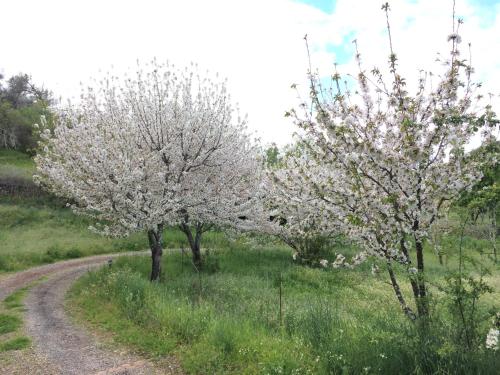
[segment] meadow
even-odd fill
[[[69,299],[70,308],[80,321],[90,323],[92,328],[111,333],[115,342],[127,345],[154,359],[173,354],[178,357],[187,373],[200,374],[478,374],[496,374],[500,365],[500,355],[490,350],[465,351],[457,339],[460,333],[449,306],[450,300],[442,289],[445,285],[445,277],[456,268],[457,253],[449,252],[448,265],[440,265],[438,259],[427,248],[429,281],[433,300],[429,334],[425,336],[403,315],[390,287],[386,273],[372,274],[370,261],[353,270],[311,268],[293,263],[290,249],[278,244],[262,245],[249,244],[239,240],[223,250],[209,249],[205,268],[200,274],[193,269],[188,258],[179,252],[169,253],[163,259],[164,275],[160,283],[149,283],[150,262],[148,258],[121,258],[111,268],[87,274],[74,286]],[[485,278],[496,289],[480,301],[477,311],[480,317],[498,309],[500,279],[497,268],[487,261],[483,262],[497,275]],[[331,252],[353,253],[354,249],[347,241],[338,241]],[[470,254],[477,254],[473,248],[481,247],[481,241],[466,237],[464,250]],[[478,325],[481,341],[491,322],[485,320]],[[409,292],[409,284],[403,284],[404,291]],[[402,280],[404,270],[397,270]],[[447,238],[452,244],[456,238]]]
[[[35,170],[35,167],[33,161],[27,154],[17,151],[4,149],[0,149],[0,177],[4,180],[11,178],[15,178],[27,180],[31,180],[31,178]]]

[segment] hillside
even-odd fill
[[[90,223],[86,218],[76,216],[66,207],[63,202],[43,192],[34,185],[31,178],[35,169],[33,161],[28,155],[19,152],[0,149],[0,273],[20,270],[36,265],[52,262],[63,259],[76,258],[88,255],[122,251],[142,250],[147,247],[144,236],[138,234],[126,239],[109,239],[93,233],[88,230]]]

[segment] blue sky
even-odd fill
[[[494,5],[500,3],[500,1],[498,0],[472,0],[471,2],[480,6],[489,6]]]
[[[326,13],[332,13],[335,8],[335,0],[295,0],[305,4],[310,5]],[[500,0],[472,0],[469,2],[482,8],[487,8],[500,3]],[[380,0],[381,5],[385,1]],[[413,0],[414,3],[417,0]],[[378,0],[373,0],[376,1]]]
[[[332,13],[334,9],[335,5],[335,0],[297,0],[297,1],[314,7],[317,8],[326,13]]]
[[[475,21],[480,28],[486,30],[495,24],[497,19],[499,10],[500,0],[463,0],[457,2],[456,7],[457,17],[463,18],[467,22],[470,20]],[[341,38],[331,41],[320,47],[325,51],[332,54],[336,63],[341,64],[346,64],[351,61],[354,54],[354,48],[352,41],[357,38],[356,31],[347,31],[342,34]],[[344,9],[337,10],[338,0],[293,0],[298,3],[305,4],[314,8],[320,11],[327,17],[335,17],[336,13],[343,12],[345,14],[346,6],[344,1]],[[409,29],[415,28],[415,24],[426,22],[426,14],[421,14],[418,18],[412,14],[404,14],[404,23]],[[419,0],[394,0],[389,2],[392,9],[401,9],[404,3],[408,4],[412,4],[417,8],[424,2]],[[355,13],[360,11],[364,4],[360,2],[356,5],[354,1],[350,8],[354,18]],[[451,15],[451,8],[454,0],[437,0],[445,9],[449,8]],[[365,4],[373,1],[372,5],[376,2],[382,4],[386,0],[369,0]],[[397,17],[403,14],[393,15],[391,11],[391,17]],[[467,5],[469,9],[465,10],[463,5]],[[373,9],[381,7],[377,5]]]
[[[312,55],[313,65],[321,65],[320,74],[325,82],[329,81],[332,69],[328,67],[328,57],[339,65],[340,73],[352,73],[358,71],[353,59],[355,52],[352,42],[355,38],[358,42],[364,68],[368,69],[374,66],[383,69],[387,62],[388,44],[385,17],[380,8],[387,0],[293,0],[298,3],[313,7],[325,17],[318,22],[328,25],[321,30],[331,33],[329,39],[323,36],[317,41],[318,35],[312,35],[308,38],[316,55]],[[416,74],[420,69],[439,73],[441,68],[435,61],[439,50],[445,58],[449,49],[446,39],[451,32],[451,20],[453,0],[388,0],[391,6],[390,19],[393,43],[398,60],[398,70],[406,77],[410,90],[416,80]],[[484,83],[482,93],[493,93],[491,105],[500,113],[500,59],[496,52],[500,50],[500,0],[456,0],[456,17],[464,19],[464,24],[459,27],[462,38],[462,56],[468,58],[467,45],[470,41],[472,48],[472,62],[475,69],[473,80]]]
[[[494,22],[497,15],[495,11],[496,6],[500,4],[500,0],[468,0],[466,1],[474,7],[474,13],[481,19],[482,27],[488,27]],[[337,44],[331,43],[325,46],[327,51],[335,54],[337,63],[342,64],[347,62],[352,57],[354,50],[351,42],[355,37],[354,31],[343,37],[342,42]],[[336,0],[295,0],[294,1],[311,6],[329,15],[335,13]],[[415,22],[415,18],[411,16],[407,17],[407,22]],[[398,1],[392,0],[394,1],[389,1],[389,4],[398,5]],[[418,0],[407,0],[411,3],[418,3]],[[386,0],[373,0],[383,4]],[[461,17],[459,8],[457,14],[460,18]],[[451,8],[452,0],[448,0]],[[446,1],[444,0],[435,0],[438,1]]]

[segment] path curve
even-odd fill
[[[146,251],[136,252],[127,252],[99,255],[69,260],[35,267],[22,271],[13,274],[0,279],[0,301],[2,301],[8,296],[17,290],[22,288],[32,283],[42,277],[48,275],[70,268],[84,265],[87,266],[102,264],[108,260],[114,258],[121,256],[138,255],[144,255],[149,253]]]
[[[98,256],[64,262],[38,267],[15,274],[0,281],[0,301],[16,290],[28,285],[43,276],[50,276],[47,280],[40,283],[31,289],[25,301],[26,310],[25,317],[26,332],[33,339],[35,353],[46,360],[53,368],[42,374],[87,375],[92,374],[99,375],[112,374],[129,375],[150,374],[182,374],[179,366],[173,362],[171,366],[167,366],[160,370],[150,363],[133,355],[126,353],[119,353],[103,347],[94,337],[81,328],[74,325],[66,315],[64,307],[64,296],[74,281],[91,268],[105,264],[110,259],[118,256],[129,255],[142,255],[146,252],[134,252]]]

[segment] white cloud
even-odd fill
[[[287,142],[295,128],[282,114],[296,103],[295,92],[289,88],[293,82],[303,83],[308,64],[302,36],[307,32],[313,53],[313,63],[321,72],[330,73],[335,57],[327,45],[338,45],[354,32],[367,65],[374,61],[380,66],[386,62],[388,54],[384,15],[380,8],[380,2],[371,0],[338,0],[333,15],[326,14],[317,9],[292,0],[212,1],[39,1],[16,0],[2,4],[2,21],[0,25],[0,35],[5,36],[0,47],[0,67],[8,76],[22,71],[32,74],[33,78],[63,97],[78,95],[79,81],[86,81],[100,70],[107,70],[113,65],[119,72],[134,66],[136,60],[167,59],[178,65],[197,62],[201,68],[216,72],[228,78],[232,96],[248,114],[251,127],[266,141]],[[416,67],[426,67],[433,61],[436,51],[441,50],[451,29],[451,1],[420,0],[416,1],[393,1],[391,16],[395,46],[404,70],[415,71]],[[499,8],[491,9],[496,16],[484,28],[477,9],[464,0],[457,1],[457,14],[466,18],[463,30],[464,39],[472,41],[477,74],[495,89],[500,77],[500,59],[495,55],[500,48],[500,25]]]

